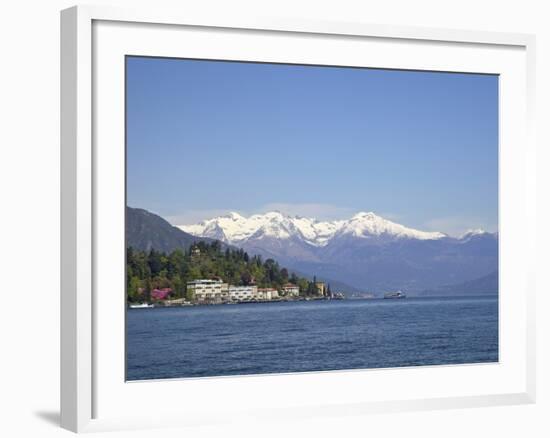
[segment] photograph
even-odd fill
[[[499,78],[498,74],[388,69],[365,67],[133,56],[125,57],[126,227],[126,381],[434,366],[499,363]]]
[[[550,33],[546,2],[460,2],[460,8],[431,0],[385,2],[290,0],[179,1],[105,0],[80,3],[34,0],[3,3],[1,104],[5,107],[2,129],[2,274],[7,278],[2,328],[1,438],[66,438],[80,434],[93,438],[550,438],[550,341],[550,283],[548,279],[550,224]]]

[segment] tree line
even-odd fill
[[[192,245],[188,250],[177,249],[169,254],[152,249],[148,251],[143,251],[128,247],[126,256],[127,276],[127,298],[129,302],[151,301],[151,290],[167,288],[172,289],[171,298],[183,298],[192,301],[193,297],[187,294],[187,281],[199,279],[221,279],[227,283],[239,286],[244,286],[254,284],[261,288],[274,288],[281,291],[283,285],[290,283],[299,286],[301,296],[318,295],[315,282],[298,276],[294,272],[289,273],[288,269],[279,265],[277,261],[270,258],[264,260],[258,255],[250,256],[242,249],[223,248],[219,241],[208,243],[202,241]]]

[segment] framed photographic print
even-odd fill
[[[288,20],[200,17],[77,6],[62,12],[62,426],[75,431],[195,424],[250,417],[304,416],[532,402],[534,398],[534,320],[533,247],[535,239],[534,150],[531,134],[534,41],[532,36]],[[151,412],[151,406],[164,406],[162,414]]]

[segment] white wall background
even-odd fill
[[[8,437],[36,437],[67,436],[71,434],[58,428],[59,378],[59,10],[74,5],[70,0],[28,1],[2,3],[0,18],[0,116],[0,189],[1,193],[0,238],[0,435]],[[536,405],[335,418],[316,418],[306,421],[271,424],[240,424],[189,429],[112,433],[105,436],[240,436],[313,436],[320,437],[368,436],[457,437],[524,436],[535,437],[550,436],[550,344],[547,336],[550,330],[547,314],[550,307],[548,281],[544,276],[550,266],[550,258],[544,248],[550,247],[549,218],[550,155],[548,151],[550,104],[550,15],[543,1],[528,0],[508,2],[493,0],[472,0],[450,1],[438,0],[334,1],[308,0],[230,1],[179,1],[157,0],[153,3],[159,7],[185,7],[190,5],[204,11],[245,11],[249,14],[300,17],[335,20],[533,33],[538,37],[537,69],[539,214],[538,279],[538,401]],[[151,5],[153,1],[95,1],[96,4]]]

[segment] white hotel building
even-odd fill
[[[280,298],[277,289],[269,288],[259,288],[255,285],[243,286],[229,285],[221,280],[199,279],[187,282],[187,292],[192,294],[198,303],[219,303],[231,301],[266,300],[274,300]],[[296,285],[296,297],[298,290]],[[286,293],[292,296],[292,293]]]
[[[196,300],[203,303],[208,302],[218,303],[229,299],[228,284],[223,282],[222,280],[217,280],[199,279],[187,283],[187,291],[192,292]]]
[[[268,300],[277,299],[278,297],[278,292],[276,289],[270,288],[259,288],[258,291],[257,298],[260,300]]]
[[[258,290],[257,286],[238,286],[230,285],[228,289],[229,299],[238,301],[255,299],[257,296]]]
[[[298,286],[291,283],[287,283],[283,288],[285,295],[292,297],[298,297],[299,295],[299,288]]]

